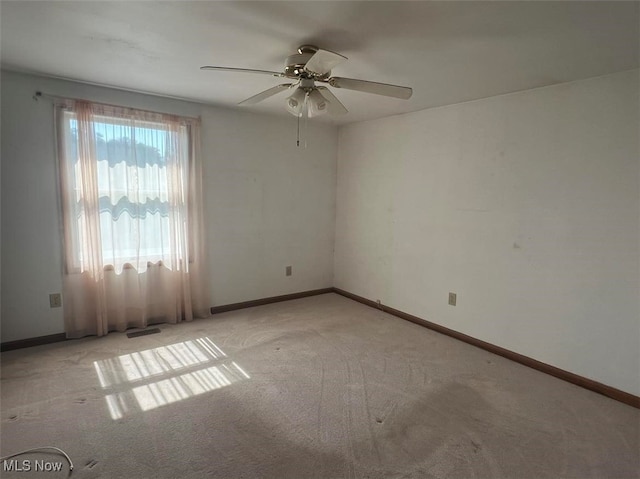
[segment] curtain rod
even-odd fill
[[[110,104],[83,98],[74,97],[70,97],[55,95],[44,92],[37,90],[32,97],[34,101],[38,102],[40,98],[53,100],[54,101],[81,101],[91,103],[97,103],[102,105],[115,107],[120,108],[127,108],[145,111],[156,114],[164,114],[178,116],[182,118],[196,120],[200,120],[200,117],[195,117],[191,116],[172,113],[167,113],[148,110],[122,105]]]

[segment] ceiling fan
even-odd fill
[[[239,105],[253,105],[283,91],[292,91],[291,95],[286,99],[286,107],[289,112],[298,117],[312,117],[327,113],[331,115],[341,115],[349,112],[345,107],[326,86],[317,86],[316,82],[325,83],[332,87],[358,91],[402,99],[409,99],[412,94],[412,88],[349,78],[331,77],[331,70],[336,66],[346,61],[347,58],[337,53],[321,49],[312,45],[303,45],[298,48],[298,53],[286,57],[285,66],[283,72],[228,67],[210,66],[202,66],[200,70],[226,71],[265,74],[289,79],[294,81],[272,87],[239,103]]]

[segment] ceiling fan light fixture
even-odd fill
[[[301,116],[304,103],[306,92],[300,88],[296,88],[293,94],[286,99],[286,108],[292,115],[297,116]]]
[[[328,109],[328,102],[316,88],[309,93],[308,103],[309,107],[309,117],[313,117],[321,115],[327,113]]]

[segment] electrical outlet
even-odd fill
[[[449,305],[456,306],[457,298],[457,294],[455,293],[449,292],[448,303]]]
[[[49,294],[50,306],[50,308],[57,308],[62,306],[62,298],[60,293]]]
[[[292,266],[286,266],[286,276],[291,276],[292,274]]]

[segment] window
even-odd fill
[[[200,120],[80,101],[64,100],[56,110],[65,254],[65,268],[63,280],[65,330],[68,337],[80,337],[90,334],[102,335],[114,330],[123,331],[131,327],[144,327],[150,322],[178,322],[208,315],[210,307],[202,210],[202,170],[199,157]]]
[[[107,110],[92,114],[89,122],[79,123],[77,111],[69,108],[62,113],[62,131],[67,179],[68,206],[72,222],[68,239],[70,243],[68,263],[73,269],[82,271],[88,268],[90,252],[83,246],[91,242],[90,214],[91,202],[96,200],[99,219],[99,251],[103,267],[113,268],[119,273],[124,267],[144,271],[148,265],[161,263],[168,267],[187,267],[187,242],[179,240],[185,237],[185,232],[176,230],[185,228],[186,195],[184,174],[188,173],[189,143],[189,125],[182,122],[176,126],[163,121],[144,118],[139,112]],[[87,166],[80,160],[83,154],[94,154],[95,175],[88,175]],[[95,181],[95,190],[87,184]],[[85,144],[80,146],[82,136]],[[179,261],[170,261],[171,257]]]

